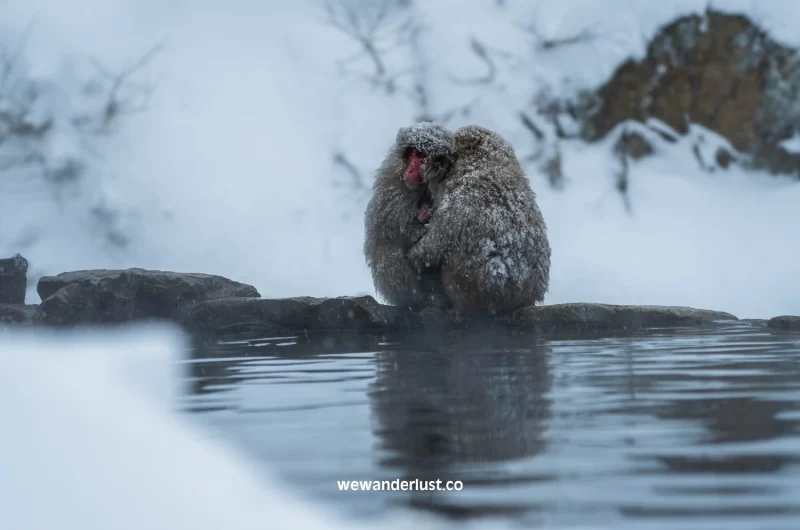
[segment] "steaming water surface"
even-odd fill
[[[333,504],[354,517],[369,517],[397,507],[436,512],[450,518],[498,517],[519,526],[642,528],[800,529],[800,334],[771,332],[761,321],[696,329],[564,337],[482,332],[394,336],[355,334],[310,335],[246,338],[206,347],[188,362],[189,391],[185,408],[310,498]],[[384,491],[340,492],[336,481],[414,479],[463,480],[464,490],[432,492]]]

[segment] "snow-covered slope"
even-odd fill
[[[373,294],[372,282],[362,256],[363,212],[369,192],[351,187],[352,176],[333,159],[341,151],[367,182],[401,125],[408,124],[419,110],[411,98],[370,86],[356,75],[341,76],[336,63],[358,51],[353,41],[327,24],[319,2],[235,0],[223,3],[207,1],[85,0],[80,8],[54,0],[7,1],[7,25],[19,31],[36,15],[25,55],[37,75],[58,77],[64,56],[91,52],[108,64],[124,64],[163,38],[166,47],[145,72],[158,88],[146,112],[128,116],[127,127],[107,144],[93,166],[92,178],[70,198],[58,204],[43,184],[6,172],[0,186],[0,256],[20,251],[31,260],[33,273],[53,273],[76,268],[131,266],[216,273],[255,284],[264,296]],[[533,165],[528,169],[549,229],[553,256],[551,290],[546,302],[584,301],[690,305],[730,311],[742,317],[767,317],[800,309],[800,252],[794,241],[800,186],[782,179],[732,170],[712,176],[699,170],[690,149],[674,146],[633,168],[630,178],[631,213],[626,213],[615,186],[608,146],[563,143],[565,190],[555,192]],[[706,0],[651,0],[473,1],[430,0],[417,3],[414,20],[426,26],[416,49],[402,41],[389,66],[401,88],[408,87],[415,74],[423,70],[431,112],[437,114],[469,105],[470,115],[454,115],[448,126],[476,123],[499,130],[525,156],[536,148],[517,115],[544,86],[561,95],[604,81],[624,58],[643,55],[647,40],[658,27],[678,15],[705,9]],[[790,0],[754,1],[720,0],[713,7],[746,12],[788,45],[798,41],[792,22],[800,12],[800,5]],[[124,251],[103,245],[86,210],[98,202],[132,213],[118,221],[132,242]],[[524,27],[533,25],[541,39],[565,38],[588,30],[594,37],[574,45],[537,51]],[[456,82],[485,76],[488,67],[469,46],[473,38],[489,50],[498,71],[491,87]],[[369,72],[369,61],[349,63],[350,72]],[[30,247],[23,246],[29,233],[40,234]]]

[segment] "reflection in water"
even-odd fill
[[[548,391],[551,383],[547,363],[548,346],[527,340],[525,349],[489,349],[491,342],[472,339],[429,351],[387,351],[376,354],[376,379],[371,389],[370,396],[380,427],[376,432],[385,448],[396,454],[384,464],[409,470],[442,469],[461,463],[490,462],[533,456],[544,446],[541,438],[542,422],[550,416],[549,401],[543,394]]]
[[[661,412],[657,413],[658,417],[702,422],[709,432],[699,444],[721,444],[728,443],[768,441],[777,439],[791,433],[793,426],[777,419],[780,413],[792,409],[792,404],[787,402],[774,402],[745,397],[718,397],[672,403]],[[776,454],[759,454],[715,456],[703,454],[688,456],[662,456],[658,459],[668,469],[675,472],[710,473],[753,473],[776,472],[797,458],[786,455]]]
[[[770,332],[760,323],[742,323],[717,327],[607,335],[537,336],[455,332],[438,336],[349,334],[261,338],[209,347],[188,362],[191,389],[186,407],[298,487],[359,515],[371,515],[392,506],[410,506],[461,518],[493,513],[522,526],[644,528],[800,528],[800,335]],[[462,492],[340,492],[335,481],[399,479],[463,480]]]
[[[375,432],[388,456],[380,460],[382,466],[400,471],[399,478],[410,480],[458,480],[471,485],[482,478],[476,470],[465,469],[461,464],[484,464],[522,458],[532,458],[545,447],[542,432],[551,413],[547,393],[551,384],[548,368],[549,345],[529,336],[510,338],[484,334],[460,333],[428,343],[403,344],[401,349],[376,353],[376,379],[370,390],[371,403],[379,426]],[[487,506],[458,507],[447,502],[447,496],[432,492],[412,492],[409,500],[413,505],[453,515],[510,511],[514,509],[497,510]]]

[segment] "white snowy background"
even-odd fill
[[[375,66],[363,56],[341,68],[341,62],[360,51],[359,43],[329,23],[321,0],[176,0],[169,2],[150,0],[7,0],[2,6],[2,46],[18,53],[26,77],[45,80],[56,87],[35,112],[53,116],[56,130],[40,148],[45,162],[33,168],[0,170],[0,256],[20,252],[31,261],[31,277],[73,269],[129,266],[220,274],[255,285],[264,297],[375,294],[362,254],[363,212],[370,192],[353,186],[354,178],[333,156],[341,152],[367,184],[400,127],[411,122],[421,107],[404,92],[416,78],[425,81],[429,112],[437,116],[469,105],[470,115],[453,115],[448,127],[474,123],[496,129],[514,144],[522,158],[541,148],[517,117],[542,90],[564,96],[604,82],[625,58],[642,56],[649,36],[674,17],[706,9],[706,0],[557,0],[429,0],[414,2],[412,22],[421,26],[419,38],[390,43],[384,66],[390,76],[398,75],[394,94],[366,79]],[[800,186],[797,181],[734,169],[712,175],[700,170],[687,145],[671,146],[631,169],[628,213],[615,186],[609,145],[561,142],[565,189],[553,190],[535,163],[527,169],[547,222],[553,250],[551,288],[545,303],[576,301],[684,305],[730,311],[741,317],[766,318],[800,309],[800,252],[796,233]],[[138,83],[152,88],[152,94],[120,117],[113,132],[103,136],[76,133],[70,121],[86,98],[79,83],[99,60],[110,72],[125,71],[157,43],[164,45],[130,77],[134,100]],[[800,5],[792,0],[717,0],[714,8],[745,12],[783,43],[800,44],[795,27]],[[53,184],[41,171],[55,171],[73,158],[84,162],[81,177],[68,184]],[[492,58],[497,73],[492,85],[469,85],[459,81],[484,77],[488,67],[469,45],[475,38]],[[543,39],[565,38],[590,30],[592,39],[548,50],[537,48],[530,26]],[[32,283],[28,303],[39,302]]]

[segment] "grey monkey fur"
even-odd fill
[[[448,172],[431,175],[427,182],[434,206],[431,222],[422,229],[426,232],[408,252],[409,263],[418,270],[441,268],[441,275],[445,293],[458,311],[479,310],[504,311],[542,301],[548,289],[551,252],[544,220],[536,201],[536,197],[510,144],[498,134],[479,126],[466,126],[455,132],[456,161]]]
[[[417,221],[417,213],[427,194],[427,186],[414,190],[409,189],[404,182],[403,175],[407,165],[406,156],[408,149],[413,147],[426,153],[427,157],[422,169],[422,180],[438,180],[454,163],[455,143],[452,133],[432,122],[422,122],[399,130],[395,142],[378,170],[373,186],[373,193],[365,212],[365,236],[364,253],[373,278],[376,290],[391,304],[420,308],[427,305],[442,305],[440,277],[438,267],[419,272],[411,267],[405,254],[424,232],[424,225]]]

